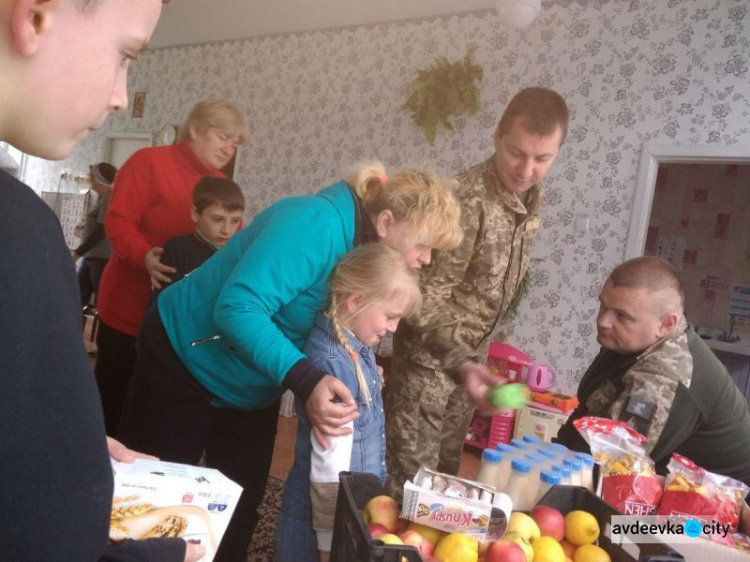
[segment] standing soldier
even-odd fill
[[[474,411],[470,398],[478,402],[469,381],[486,368],[482,364],[488,342],[520,287],[528,266],[534,237],[540,222],[539,216],[543,194],[541,182],[551,167],[566,136],[568,124],[568,109],[562,97],[552,90],[534,87],[522,90],[511,100],[498,125],[494,137],[496,152],[492,157],[459,175],[456,195],[462,206],[461,225],[464,231],[464,240],[456,250],[438,253],[432,266],[423,272],[421,280],[424,302],[419,319],[403,324],[396,335],[392,367],[386,396],[388,492],[393,498],[401,499],[404,481],[412,478],[422,464],[446,473],[456,474],[467,429]]]

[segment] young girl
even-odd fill
[[[276,554],[278,562],[314,561],[318,559],[327,560],[330,551],[338,488],[338,475],[341,470],[375,473],[384,485],[386,476],[385,453],[385,424],[381,391],[382,382],[371,347],[378,343],[388,332],[395,332],[400,319],[417,313],[421,303],[417,274],[400,253],[384,244],[366,244],[346,255],[335,269],[330,282],[330,305],[327,312],[319,314],[304,349],[308,358],[319,368],[341,380],[349,389],[356,400],[360,416],[348,425],[354,429],[352,434],[332,438],[329,449],[324,450],[311,435],[311,424],[301,404],[296,405],[299,417],[294,466],[288,475],[281,511],[277,525]]]

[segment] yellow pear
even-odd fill
[[[527,540],[530,542],[540,537],[541,533],[537,523],[528,515],[522,512],[515,511],[511,513],[507,529],[507,532],[517,532]]]

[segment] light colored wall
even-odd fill
[[[240,41],[159,50],[144,54],[133,68],[130,89],[148,91],[144,119],[116,116],[63,164],[30,163],[29,180],[36,189],[56,184],[62,166],[78,172],[100,157],[106,132],[157,132],[165,122],[179,122],[193,103],[207,96],[221,95],[239,104],[251,118],[254,134],[242,156],[239,182],[248,194],[250,216],[282,196],[312,192],[339,177],[341,170],[361,158],[378,157],[392,170],[407,163],[427,162],[451,174],[492,155],[492,132],[498,117],[511,95],[524,86],[539,84],[555,88],[567,98],[573,114],[569,138],[547,182],[547,199],[535,254],[531,294],[523,301],[510,342],[538,359],[555,365],[563,376],[562,390],[571,391],[597,350],[594,325],[598,291],[607,272],[623,259],[640,152],[644,142],[699,145],[750,144],[750,71],[750,16],[746,0],[593,1],[545,3],[543,15],[528,29],[516,31],[501,26],[492,12],[343,30],[295,34]],[[455,134],[439,133],[435,147],[430,147],[400,108],[416,71],[430,64],[434,56],[462,57],[470,45],[478,45],[476,56],[485,69],[480,113],[455,119]],[[591,218],[591,231],[575,233],[575,219],[582,214]]]

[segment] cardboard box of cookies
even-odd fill
[[[488,530],[492,508],[491,501],[495,491],[493,487],[476,482],[441,473],[422,466],[412,481],[405,482],[404,489],[401,517],[408,520],[435,528],[450,533],[463,533],[479,541],[483,541]]]
[[[116,542],[127,539],[140,539],[160,537],[179,537],[206,547],[204,562],[212,562],[219,544],[242,492],[242,488],[215,469],[158,461],[138,459],[132,463],[112,462],[115,483],[111,517],[110,540]]]

